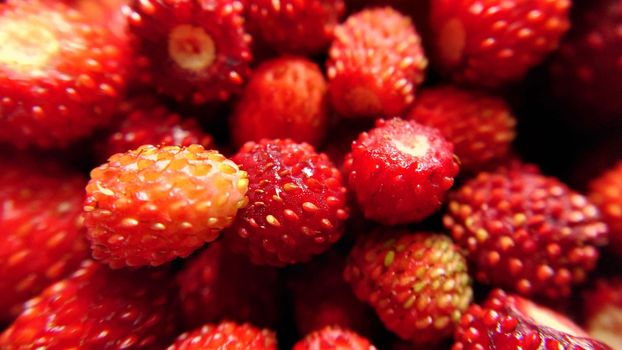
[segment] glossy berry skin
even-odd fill
[[[619,349],[622,345],[622,281],[617,277],[606,279],[601,278],[597,280],[592,288],[583,292],[582,300],[584,325],[586,330],[592,337],[609,345],[615,349]]]
[[[589,185],[589,198],[600,210],[603,220],[608,225],[610,243],[608,248],[617,254],[622,254],[622,163],[620,160],[616,165],[591,181]]]
[[[561,38],[570,26],[569,18],[570,0],[526,0],[510,1],[488,0],[484,1],[474,0],[438,0],[431,3],[430,23],[433,34],[434,63],[447,76],[457,82],[480,86],[495,87],[520,80],[528,70],[540,63],[546,56],[557,48]]]
[[[370,8],[354,14],[335,29],[335,38],[329,50],[329,58],[326,65],[329,84],[329,92],[332,105],[341,116],[348,118],[390,116],[401,115],[414,100],[416,87],[423,81],[427,64],[421,44],[421,40],[409,18],[390,8]]]
[[[234,144],[241,145],[248,141],[258,141],[264,138],[290,138],[298,142],[307,142],[315,146],[319,145],[326,132],[328,120],[327,101],[326,96],[327,86],[321,70],[316,64],[309,60],[301,57],[289,57],[285,56],[264,62],[254,71],[240,99],[230,120],[230,127]]]
[[[390,120],[378,120],[375,129],[362,133],[352,145],[352,151],[344,160],[344,171],[348,176],[348,187],[354,194],[366,218],[390,225],[420,221],[440,208],[446,192],[452,185],[459,168],[457,160],[453,153],[453,146],[443,138],[437,130],[411,121],[395,118]]]
[[[266,329],[259,329],[249,324],[238,324],[226,321],[216,325],[206,325],[191,332],[180,335],[177,339],[167,350],[243,350],[247,349],[262,350],[277,350],[277,342],[274,332]]]
[[[251,264],[247,257],[231,253],[226,249],[221,240],[212,243],[186,264],[177,276],[184,322],[187,327],[192,329],[208,323],[215,322],[225,319],[240,322],[250,322],[256,325],[273,326],[278,319],[277,291],[277,269]]]
[[[139,80],[154,87],[160,92],[182,101],[200,104],[210,101],[228,99],[232,93],[240,92],[249,73],[250,51],[250,36],[245,32],[242,3],[236,0],[134,0],[126,10],[130,32],[133,38],[138,68],[140,72]]]
[[[104,27],[92,22],[75,10],[56,2],[26,1],[12,0],[0,6],[0,40],[3,44],[0,52],[0,142],[7,143],[23,148],[34,146],[40,148],[55,148],[65,146],[72,141],[90,134],[95,128],[108,123],[125,88],[125,76],[127,65],[127,48]]]
[[[114,271],[103,265],[92,261],[85,261],[80,268],[71,277],[47,287],[41,295],[31,300],[25,305],[25,309],[15,322],[0,335],[0,347],[7,350],[28,349],[42,349],[57,350],[66,349],[105,350],[138,349],[155,349],[162,348],[172,340],[175,333],[175,312],[170,277],[164,270]]]
[[[452,350],[469,350],[492,349],[519,350],[560,349],[569,350],[609,350],[609,347],[591,338],[578,326],[565,316],[516,295],[508,295],[501,290],[497,289],[492,291],[485,302],[481,305],[472,305],[462,317],[455,334],[455,341]]]
[[[509,107],[502,98],[497,97],[480,92],[447,86],[443,86],[423,90],[406,118],[424,125],[437,128],[446,140],[453,143],[455,153],[460,159],[460,168],[466,171],[476,172],[488,163],[505,158],[509,152],[511,143],[515,136],[516,120]]]
[[[329,326],[315,332],[309,334],[303,339],[298,342],[293,346],[292,350],[377,350],[377,348],[371,344],[369,340],[349,330],[337,327],[331,327]]]
[[[571,190],[557,179],[521,169],[506,169],[495,172],[484,172],[470,180],[450,195],[447,212],[443,220],[445,226],[459,245],[465,249],[474,269],[474,276],[480,282],[517,291],[523,295],[545,296],[551,299],[568,296],[573,286],[584,281],[589,273],[595,266],[599,255],[597,247],[606,244],[608,236],[606,225],[601,221],[598,209],[583,196]]]
[[[282,53],[290,53],[306,55],[319,53],[327,48],[333,38],[334,30],[345,11],[345,6],[343,0],[284,0],[277,2],[269,0],[246,0],[246,17],[249,30],[255,37],[275,50]]]
[[[248,254],[254,263],[281,266],[309,260],[312,256],[324,252],[342,236],[344,222],[348,216],[345,194],[346,190],[342,184],[341,175],[325,154],[317,153],[313,147],[305,143],[296,143],[288,139],[278,140],[263,140],[259,143],[247,142],[232,159],[249,175],[248,205],[239,212],[232,227],[228,229],[224,237],[235,251]]]
[[[62,170],[54,164],[37,164],[31,161],[13,159],[0,161],[0,230],[2,237],[0,244],[0,287],[0,322],[8,321],[22,312],[22,304],[39,293],[50,284],[64,278],[78,268],[79,264],[89,255],[88,246],[84,236],[85,232],[81,215],[86,180],[79,175]]]
[[[136,149],[110,157],[109,162],[91,171],[91,179],[86,188],[87,195],[84,205],[84,217],[94,258],[102,261],[114,268],[129,266],[159,265],[179,257],[185,257],[206,243],[217,239],[220,231],[231,224],[239,208],[245,205],[248,180],[245,172],[239,170],[236,164],[215,151],[206,151],[200,144],[187,147],[171,146],[160,147],[146,145]]]
[[[451,336],[456,323],[471,302],[473,294],[470,278],[467,272],[467,263],[458,246],[454,245],[450,238],[441,234],[427,233],[411,233],[403,231],[387,232],[378,231],[372,234],[360,238],[352,250],[344,272],[344,277],[351,285],[358,298],[368,303],[374,308],[387,329],[395,333],[401,338],[417,344],[436,344]]]

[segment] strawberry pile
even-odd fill
[[[622,350],[622,223],[622,0],[0,0],[0,350],[25,350]]]

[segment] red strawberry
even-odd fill
[[[524,76],[527,71],[541,62],[547,55],[558,47],[560,39],[570,26],[568,15],[571,4],[571,0],[523,0],[507,1],[491,0],[487,1],[473,0],[432,0],[430,23],[434,34],[433,42],[435,63],[441,71],[454,80],[480,86],[492,87],[519,80]]]
[[[220,240],[211,244],[196,257],[189,261],[179,273],[177,277],[180,293],[185,324],[192,328],[211,322],[216,322],[225,319],[241,322],[251,322],[258,325],[274,325],[278,319],[278,307],[276,298],[277,278],[277,270],[251,264],[246,257],[230,253],[224,247]]]
[[[404,112],[414,100],[416,86],[423,81],[427,64],[421,45],[419,36],[409,18],[388,7],[364,10],[351,16],[335,30],[335,38],[330,49],[327,65],[327,73],[329,80],[329,92],[332,104],[338,113],[345,117],[377,117],[382,115],[393,116]]]
[[[102,265],[87,260],[72,276],[45,289],[41,295],[29,301],[24,311],[11,326],[0,335],[0,347],[7,350],[28,349],[82,349],[86,350],[153,349],[163,348],[171,339],[175,331],[175,317],[170,276],[161,270],[113,271]]]
[[[600,279],[596,282],[594,287],[583,294],[583,308],[584,324],[587,332],[594,338],[607,344],[615,349],[622,349],[622,281],[618,278],[614,278],[609,280]]]
[[[462,317],[455,335],[456,342],[453,346],[452,350],[469,350],[492,349],[515,350],[566,349],[587,350],[609,350],[609,347],[589,337],[587,333],[565,316],[518,296],[506,295],[502,290],[493,290],[483,305],[472,305]]]
[[[292,350],[376,350],[376,347],[371,344],[369,340],[349,330],[336,327],[325,327],[325,328],[309,334],[303,339],[298,342],[293,346]]]
[[[518,169],[506,169],[491,173],[483,172],[450,195],[448,210],[443,220],[446,227],[460,246],[467,250],[469,260],[473,265],[475,278],[481,282],[515,290],[524,295],[544,296],[552,299],[569,295],[573,285],[583,282],[594,267],[599,256],[597,247],[607,242],[607,230],[596,207],[587,201],[585,197],[571,190],[557,179],[541,175],[535,172]]]
[[[37,164],[17,158],[0,161],[0,231],[2,235],[0,242],[0,316],[0,322],[9,320],[21,312],[22,303],[35,296],[50,284],[63,278],[72,273],[89,254],[84,235],[83,221],[81,217],[85,180],[80,176],[63,171],[54,164]]]
[[[435,344],[449,337],[462,313],[471,302],[473,293],[471,287],[465,259],[449,237],[439,234],[378,231],[372,234],[362,237],[356,244],[352,251],[344,273],[345,278],[351,285],[357,297],[373,306],[387,329],[416,344]]]
[[[590,184],[589,199],[600,209],[603,219],[609,229],[610,244],[609,246],[617,255],[622,254],[622,161],[618,161],[616,165],[595,179]]]
[[[281,0],[277,2],[270,0],[246,0],[246,10],[248,25],[252,34],[279,52],[303,54],[314,54],[326,49],[333,37],[334,29],[345,11],[344,0]]]
[[[314,255],[324,252],[342,236],[344,222],[348,216],[345,195],[346,190],[342,185],[341,175],[326,155],[316,152],[313,147],[305,143],[298,144],[288,139],[282,140],[263,140],[259,143],[247,142],[232,159],[249,174],[248,206],[240,211],[234,223],[225,236],[234,250],[248,254],[254,263],[278,266],[307,261]]]
[[[479,170],[488,163],[506,157],[509,152],[510,145],[515,136],[515,130],[516,120],[509,107],[503,99],[475,91],[459,89],[449,86],[426,89],[421,92],[413,108],[408,114],[408,118],[427,126],[437,128],[446,139],[454,144],[454,151],[460,159],[462,169],[472,171]]]
[[[176,257],[186,257],[205,243],[217,239],[220,230],[230,225],[240,207],[245,206],[248,181],[246,172],[238,170],[237,165],[215,151],[206,151],[201,145],[156,147],[151,145],[145,145],[137,149],[110,157],[109,162],[91,171],[91,179],[86,188],[87,196],[84,206],[84,215],[94,258],[103,261],[115,269],[124,266],[159,265],[172,260]]]
[[[290,138],[299,142],[308,142],[317,146],[325,135],[327,124],[326,83],[319,67],[313,62],[303,58],[291,57],[282,57],[262,63],[253,74],[240,99],[230,120],[230,128],[234,143],[240,145],[248,141],[258,141],[264,138]]]
[[[34,146],[45,148],[64,146],[75,139],[89,135],[96,127],[106,124],[110,119],[124,90],[127,52],[111,32],[102,26],[92,23],[79,13],[60,3],[50,2],[12,0],[0,6],[0,113],[0,142],[7,142],[19,147]]]
[[[349,174],[348,181],[349,189],[353,191],[366,217],[389,225],[419,221],[436,211],[440,206],[446,191],[453,185],[453,179],[458,172],[458,164],[453,153],[453,146],[443,138],[436,129],[420,125],[413,121],[405,121],[397,118],[386,121],[378,120],[375,128],[366,133],[362,133],[352,145],[352,153],[345,158],[344,171]]]
[[[262,330],[248,324],[237,324],[230,322],[224,322],[217,325],[206,325],[191,332],[185,333],[179,336],[173,345],[169,346],[166,350],[242,350],[246,349],[259,350],[277,350],[277,345],[276,337],[272,331],[264,329]]]
[[[244,31],[243,8],[242,3],[236,0],[133,0],[131,9],[127,7],[126,11],[137,54],[138,67],[142,73],[140,79],[155,86],[158,91],[171,96],[178,100],[189,101],[198,104],[213,100],[227,100],[231,93],[240,91],[249,70],[248,65],[251,59],[251,54],[249,50],[250,36]]]

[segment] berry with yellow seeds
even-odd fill
[[[177,339],[167,350],[242,350],[246,349],[261,350],[277,350],[277,342],[276,337],[273,331],[266,329],[259,329],[249,324],[237,324],[229,321],[225,321],[216,325],[209,324],[193,331],[181,334]]]
[[[622,160],[613,167],[589,183],[589,199],[600,209],[603,219],[606,223],[609,229],[610,245],[607,247],[617,254],[622,254]]]
[[[399,231],[386,233],[378,231],[359,240],[351,252],[344,274],[345,278],[351,285],[358,298],[372,305],[387,329],[395,333],[402,338],[418,344],[436,344],[451,336],[456,323],[471,302],[473,294],[470,277],[467,272],[467,264],[458,247],[447,236],[431,233],[414,233]]]
[[[238,210],[247,203],[246,193],[248,185],[247,172],[240,171],[235,163],[213,150],[207,152],[201,145],[159,147],[146,145],[137,149],[110,157],[109,162],[91,171],[91,179],[86,188],[87,196],[84,206],[84,215],[94,258],[102,261],[114,268],[125,266],[160,265],[177,257],[186,257],[205,243],[215,240],[219,235],[219,231],[231,224]]]
[[[377,350],[377,348],[367,339],[350,330],[328,326],[309,334],[303,339],[299,341],[293,346],[292,350]]]

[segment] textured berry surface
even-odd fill
[[[348,186],[353,192],[366,217],[387,224],[396,224],[412,222],[421,220],[439,209],[447,190],[452,186],[459,167],[453,152],[453,146],[442,137],[438,130],[418,124],[413,121],[406,121],[395,118],[387,121],[379,120],[371,131],[362,133],[352,145],[352,152],[345,158],[344,171],[348,176]]]
[[[230,121],[230,130],[235,144],[241,145],[248,141],[258,141],[264,138],[290,138],[298,142],[307,142],[317,147],[323,138],[326,131],[328,119],[326,96],[327,86],[321,70],[315,63],[304,58],[294,57],[282,57],[263,62],[252,75],[237,105]]]
[[[135,150],[113,155],[107,163],[91,171],[91,179],[86,188],[87,196],[84,206],[84,215],[94,258],[103,261],[114,268],[125,266],[159,265],[178,257],[186,257],[205,243],[215,240],[219,235],[219,231],[231,224],[239,208],[245,205],[248,180],[245,172],[239,170],[236,164],[215,151],[207,151],[200,145],[185,147],[172,146],[160,147],[145,145]]]
[[[133,0],[131,8],[126,8],[129,26],[133,39],[137,57],[137,65],[141,72],[139,79],[145,83],[152,85],[159,91],[181,101],[187,101],[198,104],[213,100],[227,100],[232,93],[240,91],[249,71],[248,65],[251,59],[251,54],[249,50],[250,36],[245,32],[242,3],[235,0]]]
[[[426,126],[437,128],[446,140],[453,143],[455,153],[460,159],[461,169],[469,171],[477,171],[484,165],[495,160],[502,159],[508,155],[510,146],[515,136],[515,130],[516,120],[509,107],[503,99],[482,93],[456,88],[449,86],[426,89],[421,92],[413,108],[408,114],[408,118]]]
[[[609,345],[614,349],[618,349],[622,348],[622,282],[619,278],[615,277],[611,279],[601,279],[597,280],[594,287],[588,290],[583,293],[583,311],[584,325],[587,332],[593,337]]]
[[[589,184],[589,199],[599,208],[604,221],[607,225],[609,230],[610,243],[609,248],[617,254],[622,254],[622,162],[618,162],[614,167],[605,172],[594,180]]]
[[[185,333],[179,336],[173,345],[167,348],[167,350],[244,350],[248,349],[259,350],[277,350],[277,343],[275,335],[272,331],[265,329],[259,329],[249,324],[238,324],[226,321],[216,325],[206,325],[191,332]]]
[[[568,15],[571,4],[571,0],[525,0],[509,1],[487,0],[438,0],[431,2],[431,27],[434,33],[433,45],[434,51],[434,62],[441,71],[454,80],[480,86],[496,86],[521,79],[528,70],[541,62],[547,55],[558,47],[560,39],[570,26]]]
[[[103,265],[87,260],[72,276],[45,289],[42,294],[27,303],[23,312],[12,325],[0,335],[0,347],[7,350],[28,349],[80,349],[91,350],[152,349],[163,348],[173,339],[175,330],[175,312],[170,277],[164,270],[114,271]]]
[[[608,238],[606,225],[601,221],[598,209],[583,196],[571,190],[557,179],[519,169],[507,169],[497,172],[485,172],[470,180],[450,195],[448,209],[443,221],[455,240],[468,252],[468,257],[474,268],[474,275],[478,281],[517,291],[524,295],[536,295],[548,297],[552,299],[569,295],[573,286],[583,282],[594,267],[599,256],[597,247],[605,244]]]
[[[92,23],[79,13],[60,3],[50,2],[12,0],[0,7],[0,66],[0,142],[7,142],[19,147],[34,146],[45,148],[64,146],[75,139],[89,135],[95,128],[108,123],[125,87],[125,74],[127,63],[127,50],[105,27]]]
[[[449,237],[443,235],[430,233],[386,232],[378,231],[359,240],[352,251],[344,273],[345,279],[351,284],[356,296],[373,306],[387,329],[395,333],[402,338],[418,344],[434,344],[450,337],[458,320],[471,301],[473,293],[465,259]]]
[[[472,305],[462,317],[455,335],[456,341],[451,350],[503,349],[512,350],[565,349],[588,350],[606,350],[610,348],[591,338],[578,326],[564,316],[521,297],[507,294],[497,289],[492,292],[482,306],[478,305]]]
[[[338,113],[345,117],[366,117],[395,116],[405,111],[414,100],[416,87],[423,81],[427,64],[418,34],[409,18],[390,8],[381,8],[367,9],[352,15],[335,30],[335,38],[329,51],[329,59],[327,63],[327,72],[329,83],[329,93],[332,104]]]
[[[343,232],[343,224],[348,216],[345,194],[346,190],[342,185],[341,175],[325,154],[315,152],[313,147],[305,143],[300,144],[287,140],[263,140],[259,143],[249,142],[232,158],[249,175],[248,205],[240,211],[233,225],[224,236],[235,251],[247,253],[254,263],[280,266],[309,260],[312,256],[323,252],[338,240]]]
[[[371,344],[369,340],[349,330],[336,327],[327,327],[307,335],[306,337],[295,344],[292,350],[376,350],[376,347]]]

